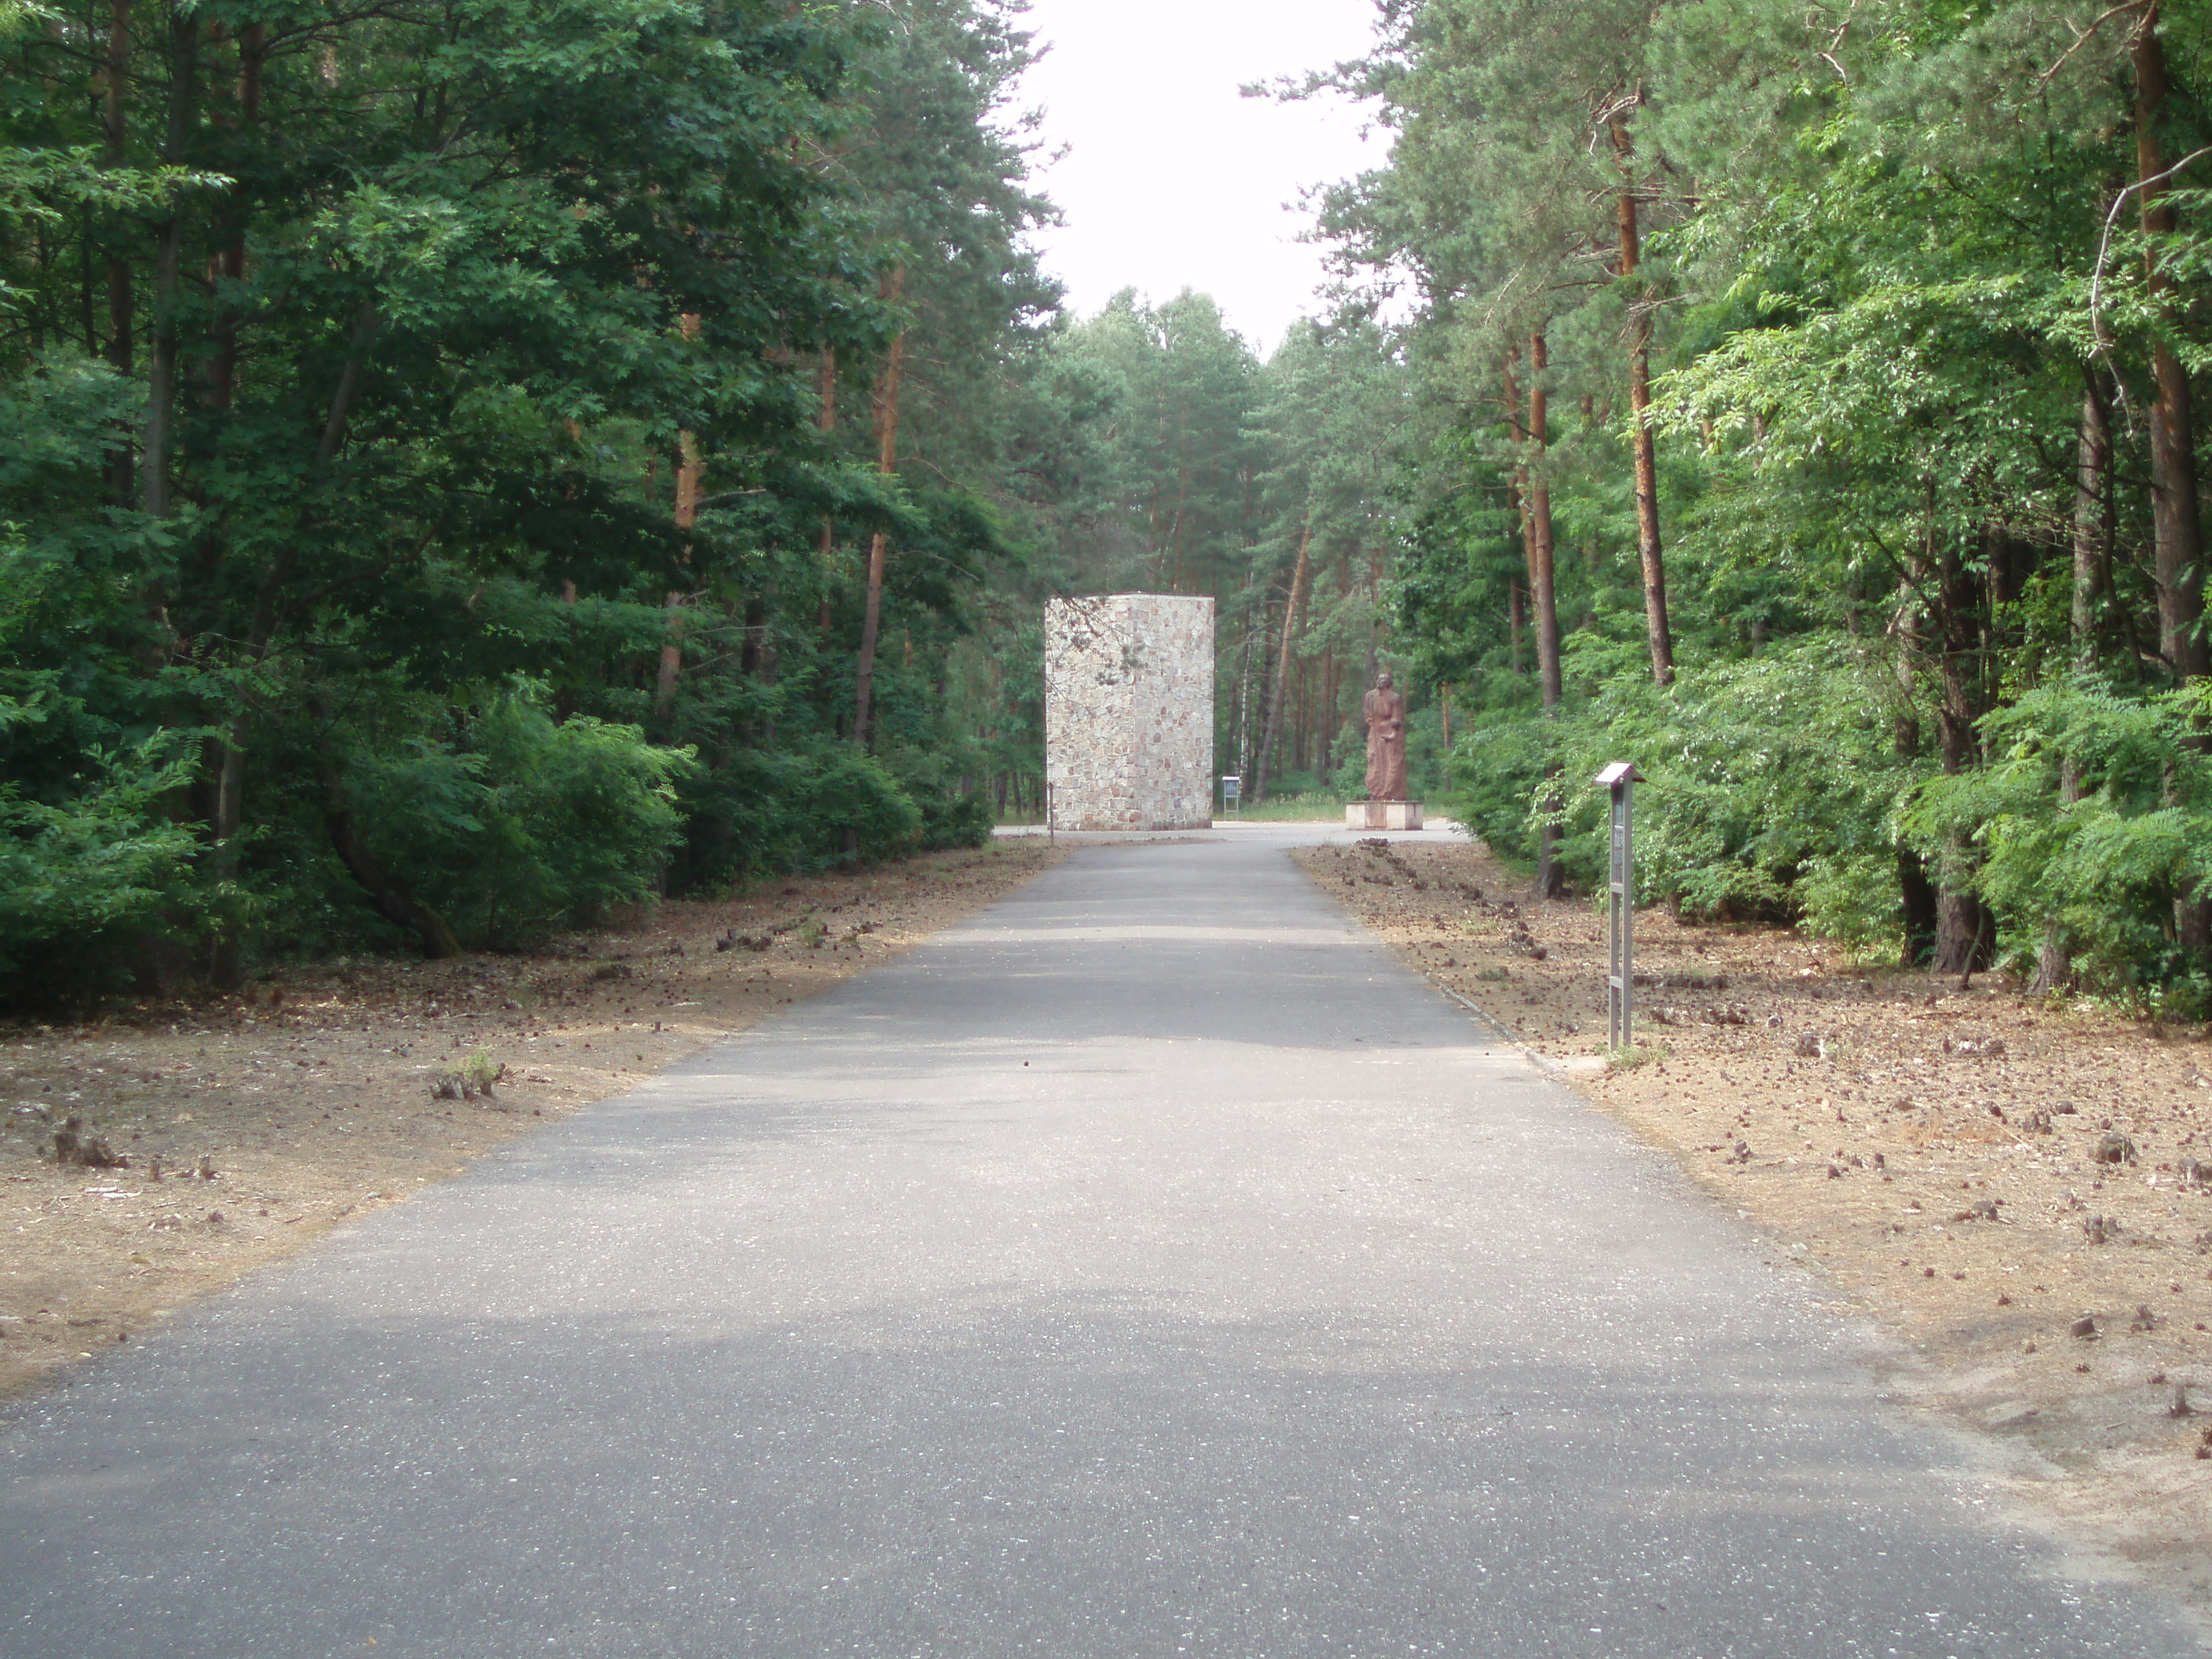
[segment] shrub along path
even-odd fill
[[[1307,830],[1251,828],[1231,835],[1089,848],[965,922],[608,1103],[516,1140],[455,1179],[195,1310],[28,1401],[1,1444],[0,1593],[11,1651],[111,1655],[570,1653],[680,1655],[2160,1655],[2196,1650],[2162,1601],[2061,1577],[2057,1550],[1990,1517],[1986,1484],[1943,1472],[1956,1444],[1890,1413],[1840,1324],[1756,1234],[1400,965],[1282,856]]]

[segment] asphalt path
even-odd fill
[[[921,947],[211,1299],[14,1411],[0,1443],[0,1653],[82,1659],[262,1656],[2150,1656],[2202,1650],[2163,1601],[2075,1576],[2054,1545],[2006,1521],[1954,1443],[1882,1404],[1855,1331],[1823,1310],[1818,1282],[1362,934],[1284,855],[1293,833],[1253,829],[1200,841],[1097,846]]]

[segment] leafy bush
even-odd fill
[[[651,897],[661,864],[682,834],[676,784],[690,767],[690,751],[654,748],[638,728],[582,717],[557,724],[544,707],[538,687],[525,684],[489,696],[461,732],[447,738],[412,736],[392,750],[357,757],[346,770],[369,847],[386,870],[407,880],[467,945],[500,948],[519,947],[556,928],[593,924],[611,907]]]
[[[119,988],[127,980],[131,952],[198,911],[191,874],[198,841],[162,811],[162,799],[189,776],[185,733],[167,733],[122,752],[86,755],[87,773],[76,793],[58,804],[25,799],[12,785],[0,783],[0,1000],[51,1001]],[[38,719],[37,708],[0,697],[0,732]]]
[[[962,795],[934,794],[920,802],[922,821],[919,846],[927,850],[982,847],[990,841],[996,817],[989,799],[979,792]]]
[[[1544,775],[1555,732],[1532,711],[1504,708],[1476,714],[1462,729],[1446,762],[1448,813],[1501,856],[1510,860],[1532,860],[1536,855],[1535,821],[1529,805]]]
[[[857,750],[841,747],[833,750],[808,781],[802,799],[820,861],[845,858],[861,863],[875,863],[914,851],[925,830],[923,811],[878,759]]]
[[[2142,697],[2122,696],[2100,680],[2087,677],[2035,688],[1982,723],[1993,763],[1972,773],[1929,781],[1905,817],[1909,831],[1930,842],[1972,840],[1982,854],[1971,884],[1998,915],[2000,950],[2014,966],[2026,968],[2052,930],[2069,950],[2077,973],[2092,988],[2118,991],[2146,983],[2179,984],[2189,970],[2174,938],[2175,902],[2212,896],[2212,761],[2189,745],[2204,705],[2198,690]],[[2061,769],[2072,769],[2079,799],[2065,799]]]
[[[1644,902],[1668,901],[1691,915],[1804,920],[1819,929],[1869,941],[1894,933],[1898,899],[1893,807],[1917,775],[1893,753],[1885,687],[1843,641],[1820,638],[1748,660],[1685,665],[1668,690],[1635,676],[1613,677],[1595,699],[1564,708],[1555,721],[1511,711],[1480,717],[1455,748],[1453,811],[1494,846],[1522,858],[1534,854],[1547,758],[1562,767],[1559,855],[1571,880],[1591,889],[1602,880],[1608,854],[1607,798],[1591,780],[1611,760],[1632,760],[1646,781],[1636,790],[1637,885]]]

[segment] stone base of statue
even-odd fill
[[[1346,803],[1346,826],[1350,830],[1420,830],[1423,827],[1423,805],[1419,801],[1367,801]]]

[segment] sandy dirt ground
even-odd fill
[[[1011,840],[852,874],[779,880],[728,903],[666,903],[631,925],[569,938],[539,953],[430,963],[339,961],[255,984],[245,996],[135,1006],[84,1025],[0,1025],[0,1401],[19,1395],[102,1345],[123,1341],[189,1300],[298,1249],[349,1216],[399,1200],[529,1127],[623,1091],[675,1060],[867,967],[1007,891],[1065,854],[1042,841]],[[56,1133],[75,1137],[91,1163],[56,1161]]]
[[[2118,1553],[2201,1611],[2212,1607],[2212,1041],[2203,1029],[2170,1030],[2028,997],[2004,983],[1863,967],[1841,951],[1777,928],[1680,923],[1656,911],[1637,916],[1638,1060],[1626,1066],[1606,1056],[1605,923],[1589,899],[1534,902],[1528,884],[1479,847],[1390,847],[1377,842],[1297,854],[1309,873],[1434,982],[1474,1004],[1583,1093],[1679,1159],[1698,1182],[1773,1235],[1778,1257],[1818,1274],[1842,1308],[1870,1316],[1895,1340],[1888,1381],[1898,1395],[1976,1432],[2017,1498]]]

